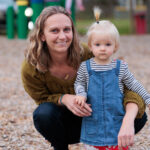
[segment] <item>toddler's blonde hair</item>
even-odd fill
[[[108,20],[103,20],[99,21],[100,16],[101,12],[101,10],[98,11],[98,9],[96,6],[96,12],[94,8],[94,13],[96,20],[96,22],[95,22],[90,26],[88,31],[87,33],[88,41],[88,45],[90,46],[92,38],[92,35],[95,34],[99,34],[99,36],[104,36],[106,35],[112,37],[115,42],[115,48],[116,46],[115,52],[118,49],[120,41],[120,38],[119,33],[116,27],[113,23]]]

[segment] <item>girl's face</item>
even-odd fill
[[[73,36],[72,28],[72,24],[70,18],[65,15],[60,13],[61,14],[55,14],[47,18],[46,22],[45,20],[45,25],[43,30],[43,34],[41,38],[42,40],[46,42],[49,49],[49,51],[51,54],[54,53],[67,53],[68,49],[70,46],[72,42]]]
[[[98,63],[102,64],[106,64],[110,62],[110,57],[112,56],[116,49],[115,42],[113,38],[111,36],[107,35],[100,35],[100,33],[92,33],[94,34],[90,36],[93,36],[91,37],[91,41],[89,47],[95,57],[95,61]]]

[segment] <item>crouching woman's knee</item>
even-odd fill
[[[49,128],[55,126],[56,123],[59,118],[61,113],[60,112],[59,106],[53,103],[47,102],[40,104],[35,110],[33,113],[33,118],[34,124],[37,130],[40,131],[43,129],[44,130],[51,129]]]

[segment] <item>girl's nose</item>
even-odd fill
[[[105,50],[105,46],[103,45],[101,45],[101,50],[105,51],[103,50]]]

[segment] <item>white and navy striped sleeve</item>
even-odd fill
[[[148,93],[140,82],[136,80],[132,73],[129,71],[127,63],[123,63],[122,65],[124,69],[124,72],[122,78],[122,82],[126,85],[128,89],[133,91],[134,92],[135,92],[141,96],[144,100],[146,104],[150,104],[150,94]]]
[[[84,62],[86,61],[82,62],[77,73],[77,77],[75,82],[74,87],[76,95],[78,95],[83,96],[87,98],[87,76],[86,78],[87,74],[86,62]]]

